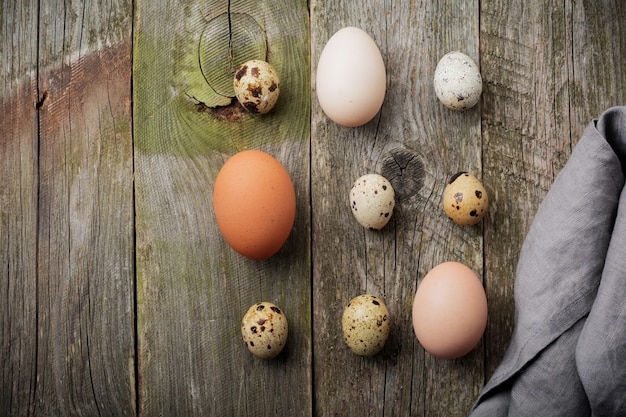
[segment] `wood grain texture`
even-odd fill
[[[3,241],[7,248],[2,288],[7,291],[8,309],[2,316],[9,337],[3,339],[3,356],[11,360],[3,368],[3,379],[13,390],[2,389],[2,412],[11,415],[134,415],[135,386],[134,377],[134,304],[132,146],[130,111],[130,65],[131,3],[101,4],[51,2],[3,3],[3,22],[13,40],[9,49],[3,49],[3,64],[10,64],[9,78],[3,84],[3,110],[8,110],[9,119],[3,118],[3,171],[10,185],[2,190]]]
[[[343,128],[330,121],[318,107],[313,86],[312,137],[312,162],[314,350],[314,388],[316,415],[439,415],[444,409],[447,416],[466,415],[483,382],[483,345],[462,359],[450,362],[435,359],[419,346],[412,330],[411,308],[418,281],[436,264],[448,260],[461,261],[482,275],[482,227],[459,228],[450,223],[441,207],[441,194],[450,176],[463,169],[481,176],[480,107],[461,113],[449,110],[439,104],[433,90],[432,77],[437,61],[450,50],[461,50],[478,61],[478,1],[398,2],[366,2],[312,1],[312,76],[314,80],[317,60],[329,37],[344,26],[357,26],[369,33],[381,50],[387,71],[387,93],[380,114],[367,124],[357,128]],[[362,293],[377,295],[385,300],[392,319],[391,335],[382,353],[372,359],[354,356],[343,342],[340,321],[344,307],[351,298]],[[380,232],[365,231],[354,219],[349,208],[348,194],[353,182],[365,173],[380,173],[390,178],[397,194],[396,208],[389,224]]]
[[[536,211],[589,122],[611,106],[626,104],[626,3],[621,0],[520,2],[515,0],[299,1],[206,0],[161,1],[1,0],[0,5],[0,407],[0,415],[125,416],[183,415],[336,416],[466,416],[479,392],[500,361],[508,345],[514,321],[514,276],[520,248]],[[234,252],[221,237],[212,213],[212,185],[226,158],[243,149],[261,149],[275,156],[289,170],[297,192],[297,214],[292,234],[279,254],[263,262],[247,260]],[[455,361],[438,360],[425,352],[414,337],[411,321],[411,304],[420,279],[436,264],[450,260],[464,262],[481,276],[488,296],[489,320],[484,338],[472,353]],[[381,111],[372,122],[358,128],[343,128],[328,120],[317,103],[314,83],[318,57],[331,34],[349,24],[368,31],[379,47],[387,68],[387,94]],[[343,342],[340,324],[345,304],[363,292],[384,298],[393,321],[389,340],[381,354],[371,358],[356,357]],[[431,80],[438,59],[451,50],[461,50],[480,63],[484,86],[480,105],[464,113],[447,110],[435,98]],[[281,74],[281,98],[271,114],[256,117],[242,110],[230,96],[229,79],[240,59],[266,58]],[[247,350],[240,335],[240,320],[249,306],[258,301],[272,301],[284,309],[290,326],[286,349],[272,361],[256,360]],[[354,179],[372,171],[390,178],[398,198],[391,222],[379,233],[362,229],[350,213],[348,194]],[[492,202],[483,224],[465,228],[454,225],[441,210],[441,195],[449,177],[461,169],[482,177]]]
[[[40,387],[37,391],[36,410],[43,415],[133,415],[135,407],[134,324],[134,306],[132,149],[130,95],[130,66],[131,2],[122,1],[106,4],[48,2],[40,4],[39,89],[48,98],[40,110],[39,164],[38,275],[38,310],[39,330],[38,363]]]
[[[139,2],[135,49],[134,93],[135,103],[135,150],[137,221],[137,261],[141,415],[249,415],[304,416],[312,414],[311,357],[311,298],[309,179],[310,104],[309,91],[308,15],[306,2],[281,1],[248,1],[230,2],[223,1]],[[291,235],[280,253],[265,261],[251,261],[232,251],[219,233],[212,210],[212,188],[217,173],[228,157],[243,149],[261,149],[275,156],[289,172],[296,190],[296,221]],[[233,43],[247,39],[243,34],[260,30],[266,40],[266,57],[281,77],[281,93],[276,107],[268,115],[256,116],[245,112],[228,95],[226,84],[213,81],[216,70],[204,66],[213,55],[233,80],[242,48]],[[283,352],[273,361],[255,359],[243,343],[240,326],[242,317],[250,305],[262,301],[271,301],[283,309],[289,321],[289,339]]]
[[[25,414],[33,411],[37,371],[37,301],[35,296],[37,285],[37,266],[35,261],[37,254],[37,184],[38,180],[37,163],[37,115],[34,109],[38,98],[36,82],[32,77],[37,67],[37,39],[31,35],[38,24],[38,17],[33,2],[23,2],[21,6],[4,1],[0,21],[0,38],[19,44],[20,48],[7,48],[7,42],[3,41],[0,56],[0,163],[0,245],[0,378],[0,409],[11,415]]]
[[[513,286],[517,261],[523,241],[537,209],[589,122],[609,107],[626,103],[626,32],[620,23],[626,15],[625,5],[621,1],[589,2],[572,2],[512,3],[505,1],[481,2],[481,67],[484,83],[482,106],[482,134],[484,177],[493,202],[485,226],[485,285],[490,303],[490,319],[485,338],[487,377],[492,374],[505,352],[512,329],[514,314]]]

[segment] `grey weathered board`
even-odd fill
[[[232,1],[189,2],[183,7],[176,2],[139,2],[134,54],[134,106],[139,363],[141,411],[146,415],[268,415],[295,415],[311,413],[311,360],[312,354],[309,180],[310,115],[309,92],[308,13],[304,1]],[[287,168],[296,189],[297,210],[294,228],[283,250],[267,261],[250,261],[231,250],[220,235],[212,211],[212,184],[225,159],[243,149],[261,149],[275,156]],[[215,109],[208,106],[232,89],[233,74],[243,57],[253,58],[263,50],[281,77],[281,98],[274,110],[263,118],[247,114],[236,104]],[[271,301],[285,310],[290,326],[288,342],[282,356],[271,362],[258,361],[247,351],[241,337],[240,320],[250,305],[262,301]],[[229,73],[226,83],[220,83],[220,73]]]
[[[133,202],[133,150],[131,108],[131,63],[132,5],[129,1],[109,4],[51,1],[4,1],[1,5],[0,162],[2,181],[0,196],[1,287],[0,298],[0,350],[1,360],[0,415],[101,415],[122,416],[135,414],[135,296]]]
[[[505,352],[513,325],[513,283],[519,249],[536,210],[587,124],[606,108],[626,102],[626,4],[622,0],[521,2],[509,0],[358,1],[154,1],[2,0],[0,10],[0,415],[122,416],[127,415],[321,415],[465,415]],[[221,238],[212,214],[212,184],[225,159],[243,148],[269,151],[287,167],[297,191],[297,213],[294,229],[284,248],[268,261],[252,261],[235,254]],[[471,354],[454,361],[439,360],[424,352],[412,333],[410,309],[419,280],[432,266],[453,259],[472,267],[482,277],[489,301],[489,323],[483,340]],[[378,44],[387,67],[387,94],[381,111],[372,122],[358,128],[343,128],[326,119],[315,98],[315,70],[321,50],[334,31],[348,25],[364,28]],[[349,298],[367,292],[384,297],[393,320],[390,337],[382,353],[372,358],[355,357],[341,340],[340,316]],[[259,55],[278,68],[282,82],[280,102],[271,114],[258,118],[242,111],[228,98],[228,79],[237,59]],[[459,114],[439,105],[431,84],[437,59],[450,50],[461,50],[479,62],[485,87],[479,106]],[[240,338],[239,322],[248,305],[264,300],[280,304],[290,320],[290,337],[284,352],[271,362],[252,358]],[[398,202],[391,223],[380,232],[365,231],[353,220],[346,197],[353,180],[367,172],[383,173],[393,181]],[[487,218],[477,227],[462,228],[448,221],[440,207],[442,190],[449,176],[462,169],[481,176],[493,202]]]

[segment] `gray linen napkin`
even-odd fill
[[[471,413],[471,417],[524,416],[597,416],[626,416],[626,193],[622,193],[625,184],[626,160],[626,107],[614,107],[604,112],[599,119],[591,122],[539,208],[521,250],[515,285],[515,323],[511,341],[503,360],[483,389]]]

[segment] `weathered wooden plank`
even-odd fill
[[[436,264],[449,260],[461,261],[482,275],[482,227],[460,228],[447,219],[441,207],[441,195],[449,177],[461,169],[481,175],[480,118],[479,107],[463,113],[448,110],[437,101],[432,84],[435,66],[444,53],[459,49],[478,61],[478,1],[396,2],[366,2],[316,1],[311,5],[313,78],[318,57],[328,38],[343,26],[358,26],[370,34],[381,49],[387,70],[387,95],[380,113],[373,121],[359,128],[343,128],[329,121],[313,99],[312,126],[312,187],[314,278],[314,386],[316,415],[466,415],[483,382],[483,345],[462,359],[451,361],[439,360],[424,352],[414,336],[411,321],[412,302],[419,280]],[[352,354],[342,340],[340,320],[343,309],[349,300],[360,293],[372,293],[384,298],[391,314],[392,330],[384,351],[375,358],[361,358]],[[366,231],[354,221],[349,208],[348,194],[353,180],[370,171],[389,176],[396,190],[397,204],[392,220],[381,232]]]
[[[39,331],[37,409],[44,415],[133,415],[135,410],[134,317],[134,269],[132,159],[130,91],[132,5],[128,0],[108,3],[47,2],[40,4],[39,89],[48,98],[40,110],[40,158],[38,258],[39,277],[38,300]]]
[[[611,106],[626,104],[626,28],[623,23],[626,18],[626,3],[618,0],[605,0],[599,3],[587,0],[571,3],[571,19],[568,23],[567,40],[571,50],[568,56],[568,66],[569,75],[571,135],[575,142],[579,139],[590,120],[599,116],[602,111]]]
[[[483,156],[485,181],[493,196],[493,203],[485,226],[485,281],[490,307],[490,318],[486,336],[486,374],[490,376],[506,350],[513,326],[513,285],[517,261],[523,240],[538,207],[590,120],[609,107],[626,102],[625,60],[626,34],[621,23],[626,15],[623,2],[525,2],[490,1],[481,3],[481,65],[484,82],[483,111]]]
[[[6,415],[19,415],[34,410],[34,388],[36,384],[37,330],[37,305],[35,296],[37,285],[36,248],[37,234],[37,117],[34,104],[38,101],[36,82],[32,76],[36,70],[37,58],[37,38],[32,36],[38,26],[36,2],[14,2],[4,1],[0,13],[0,106],[0,223],[0,371],[0,408]]]
[[[138,1],[134,69],[134,101],[137,237],[138,323],[140,366],[140,413],[144,415],[310,415],[312,411],[311,362],[311,300],[309,179],[310,96],[307,4],[303,1],[192,1],[182,3]],[[212,211],[212,184],[224,161],[238,150],[261,149],[275,156],[289,170],[297,192],[297,213],[293,232],[280,253],[265,261],[246,260],[229,248],[219,233]],[[276,107],[266,116],[252,116],[231,103],[227,86],[243,56],[250,58],[262,53],[281,75],[281,93]],[[243,343],[240,328],[241,318],[249,306],[259,301],[271,301],[282,307],[289,319],[289,339],[283,353],[270,362],[253,358]]]
[[[488,372],[491,373],[504,353],[511,335],[513,318],[513,284],[517,260],[523,239],[541,199],[545,194],[556,174],[567,158],[570,146],[568,109],[567,72],[555,67],[557,59],[566,64],[564,9],[551,14],[550,6],[538,3],[513,3],[507,1],[481,3],[481,67],[483,74],[485,94],[483,100],[483,128],[485,180],[493,196],[493,202],[486,224],[486,287],[490,304],[490,319],[486,335],[489,352]]]
[[[9,184],[2,192],[6,264],[2,287],[8,294],[3,323],[8,323],[10,336],[3,352],[3,381],[12,380],[7,390],[2,390],[2,403],[12,415],[131,415],[135,414],[134,317],[134,271],[132,158],[130,106],[130,43],[132,7],[130,2],[114,2],[110,4],[52,1],[50,2],[3,2],[3,24],[15,18],[16,24],[2,25],[12,40],[3,54],[3,64],[11,62],[7,90],[3,90],[3,105],[15,119],[2,119],[3,169]]]

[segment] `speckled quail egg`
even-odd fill
[[[475,62],[468,56],[460,52],[456,51],[444,55],[438,63],[434,75],[434,86],[435,92],[439,100],[447,107],[454,110],[464,110],[472,107],[478,103],[482,90],[482,80],[479,68]]]
[[[443,208],[448,217],[452,219],[457,224],[465,226],[475,225],[484,217],[488,210],[489,205],[489,201],[487,193],[482,183],[473,175],[466,172],[460,172],[452,176],[444,190],[443,197]]]
[[[236,97],[243,107],[250,112],[264,114],[269,112],[274,106],[278,99],[280,88],[280,84],[278,75],[275,69],[267,62],[260,60],[250,60],[241,65],[235,74],[233,84]]]
[[[395,204],[395,197],[393,188],[390,182],[383,176],[376,174],[366,174],[357,179],[354,183],[350,191],[350,206],[353,214],[358,222],[363,226],[372,230],[380,230],[387,224],[391,217]]]
[[[388,310],[383,300],[378,297],[365,294],[367,295],[360,295],[352,299],[345,308],[342,318],[342,324],[343,338],[346,343],[355,354],[363,356],[373,356],[382,350],[389,334],[390,328],[390,318]]]
[[[251,306],[243,317],[241,324],[241,328],[243,339],[250,352],[257,357],[264,359],[271,359],[277,356],[282,350],[285,345],[288,334],[288,324],[286,316],[280,308],[271,302],[261,302]]]

